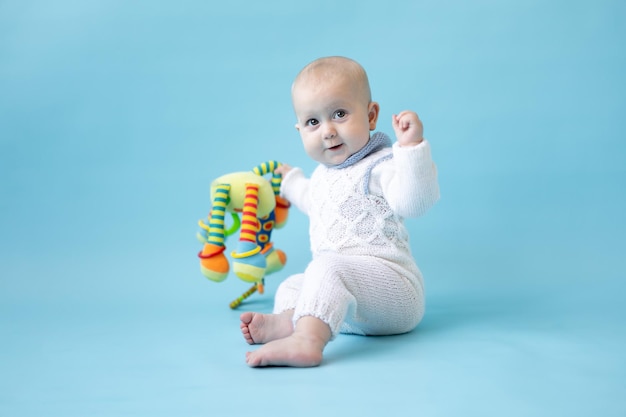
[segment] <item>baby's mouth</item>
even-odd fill
[[[333,151],[338,150],[343,144],[340,143],[340,144],[327,148],[328,150]]]

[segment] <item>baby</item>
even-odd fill
[[[403,111],[391,118],[397,141],[394,145],[384,133],[369,134],[376,128],[380,105],[372,100],[366,72],[356,61],[342,57],[327,57],[311,62],[297,76],[292,87],[292,99],[297,121],[295,126],[301,136],[305,152],[319,164],[310,178],[306,178],[301,169],[283,165],[277,171],[283,175],[281,195],[309,216],[312,260],[303,273],[289,277],[277,289],[273,314],[245,312],[241,315],[241,331],[248,344],[264,344],[260,349],[246,354],[247,365],[254,367],[275,365],[280,366],[311,367],[321,364],[325,345],[340,333],[364,335],[388,335],[409,332],[417,326],[425,312],[422,276],[412,256],[403,218],[420,216],[440,198],[436,168],[431,158],[430,144],[423,138],[423,125],[415,112]]]

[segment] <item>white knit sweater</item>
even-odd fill
[[[429,143],[424,141],[415,147],[400,147],[397,143],[391,148],[386,148],[368,156],[354,165],[340,170],[320,165],[315,169],[310,179],[306,178],[300,168],[293,168],[282,181],[281,195],[310,217],[311,249],[314,257],[325,250],[352,255],[365,255],[377,257],[402,264],[412,262],[409,252],[408,237],[402,218],[419,216],[427,211],[439,198],[439,191],[436,168],[432,160]],[[368,169],[372,169],[368,184],[364,184]],[[393,151],[393,159],[388,157]]]
[[[281,195],[309,216],[310,244],[314,262],[328,263],[324,259],[333,259],[345,255],[354,260],[354,256],[362,260],[352,264],[349,273],[341,273],[343,282],[352,278],[344,276],[354,274],[355,288],[364,289],[367,280],[379,280],[375,295],[361,291],[355,302],[367,305],[371,312],[363,311],[359,314],[368,316],[371,323],[373,315],[379,315],[382,322],[386,320],[393,321],[403,312],[394,311],[393,316],[385,318],[386,310],[385,305],[393,304],[406,290],[390,281],[388,293],[383,282],[388,279],[400,279],[418,290],[419,300],[411,301],[406,305],[418,322],[423,312],[422,287],[421,274],[411,254],[408,234],[403,222],[403,218],[418,216],[426,212],[439,198],[439,191],[436,168],[431,157],[430,146],[427,140],[418,145],[410,147],[401,147],[397,144],[369,155],[353,165],[340,169],[319,165],[314,171],[310,179],[306,178],[301,169],[295,168],[287,173],[282,181]],[[307,295],[294,292],[289,301],[280,300],[277,292],[277,305],[282,303],[282,309],[295,308],[297,321],[298,301],[308,305],[301,315],[314,315],[329,323],[334,334],[347,320],[349,332],[367,334],[368,330],[359,330],[359,324],[350,323],[350,317],[344,317],[349,306],[341,306],[338,300],[310,300],[305,302]],[[372,276],[375,264],[392,269],[399,275],[392,278],[381,269],[380,277]],[[335,298],[338,292],[330,287],[314,296]],[[383,325],[374,331],[380,334],[386,332]],[[360,265],[371,270],[360,272]],[[371,303],[370,297],[378,298],[375,303]],[[358,312],[358,308],[349,308]]]

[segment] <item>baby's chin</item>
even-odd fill
[[[324,159],[323,163],[330,166],[339,165],[346,161],[350,156],[345,145],[342,144],[334,148],[329,148],[324,151]]]

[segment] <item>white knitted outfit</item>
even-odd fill
[[[300,168],[294,168],[284,176],[280,194],[309,216],[312,260],[303,273],[289,277],[279,286],[275,298],[274,313],[294,309],[293,322],[304,316],[313,316],[328,324],[334,339],[339,332],[366,335],[379,335],[405,333],[416,327],[424,314],[424,298],[422,276],[411,254],[408,234],[403,222],[403,217],[415,217],[421,215],[435,203],[439,196],[436,168],[432,160],[429,143],[424,140],[420,145],[401,148],[397,143],[367,156],[353,165],[340,169],[319,165],[308,180]]]

